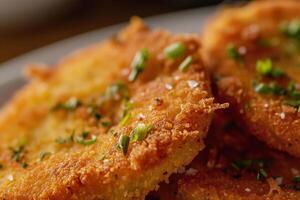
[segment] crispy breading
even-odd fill
[[[298,36],[299,32],[298,28],[300,17],[300,1],[286,0],[284,1],[258,1],[252,2],[246,5],[233,8],[228,8],[218,13],[208,24],[203,34],[203,51],[205,63],[211,68],[216,83],[217,93],[220,101],[228,101],[232,110],[238,120],[247,127],[247,129],[261,140],[273,147],[287,152],[300,158],[300,116],[298,111],[299,105],[298,97],[300,76],[299,59]]]
[[[293,158],[285,153],[274,150],[268,147],[253,136],[244,132],[230,118],[223,113],[218,113],[214,119],[205,144],[207,145],[206,149],[200,153],[192,163],[178,174],[171,176],[169,184],[163,184],[157,192],[152,194],[151,200],[159,197],[160,200],[230,200],[264,200],[268,199],[285,200],[295,200],[300,198],[300,184],[295,177],[299,177],[300,163],[298,158]]]
[[[60,62],[54,69],[37,70],[32,68],[29,72],[33,79],[3,108],[0,117],[0,199],[116,199],[143,199],[148,192],[156,188],[158,183],[168,178],[178,167],[189,164],[199,151],[204,148],[203,142],[214,110],[227,106],[213,103],[207,78],[205,74],[199,54],[199,40],[193,35],[173,35],[163,30],[150,31],[140,20],[134,19],[129,26],[119,34],[111,39],[74,54]],[[143,48],[147,48],[149,52],[148,59],[139,57],[139,65],[145,61],[145,68],[133,82],[128,82],[128,76],[132,69],[131,65],[134,55]],[[165,47],[175,42],[181,42],[186,48],[185,54],[174,60],[167,59],[164,54]],[[134,141],[132,136],[130,141],[120,140],[121,136],[126,139],[137,126],[142,124],[148,130],[141,129],[143,139]],[[187,55],[191,55],[194,59],[185,73],[178,70],[178,66]]]

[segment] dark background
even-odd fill
[[[126,21],[133,15],[137,15],[141,17],[145,17],[186,9],[210,5],[217,4],[223,2],[222,0],[150,0],[146,1],[138,0],[108,0],[104,1],[100,0],[73,0],[72,3],[63,6],[59,9],[51,11],[49,15],[41,19],[37,18],[34,22],[30,22],[15,24],[4,27],[0,27],[0,62],[4,61],[36,48],[85,32],[97,29],[117,23]],[[23,5],[15,5],[19,7]]]

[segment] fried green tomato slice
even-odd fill
[[[199,43],[197,38],[191,35],[173,35],[163,30],[150,31],[139,19],[135,19],[120,33],[111,39],[74,54],[60,62],[55,68],[42,70],[38,68],[30,68],[29,73],[33,78],[3,109],[0,115],[0,199],[7,199],[115,199],[143,199],[148,192],[156,188],[158,183],[166,179],[181,166],[186,165],[204,148],[203,142],[214,111],[227,105],[214,104],[210,93],[209,82],[205,74],[199,54]],[[187,57],[192,58],[189,62],[183,62]]]
[[[269,199],[288,200],[295,200],[300,198],[300,182],[299,177],[300,163],[299,159],[277,150],[272,149],[256,139],[253,135],[246,133],[231,120],[222,113],[218,113],[214,119],[205,144],[207,145],[206,149],[199,154],[188,167],[179,170],[177,175],[170,176],[169,184],[163,184],[156,193],[152,193],[149,199],[172,200],[263,200]]]
[[[300,76],[300,53],[300,1],[286,0],[288,1],[258,1],[239,7],[226,9],[217,14],[210,22],[203,33],[203,51],[205,63],[211,68],[217,88],[217,93],[220,101],[228,101],[231,105],[231,109],[239,121],[246,126],[248,130],[270,146],[287,152],[298,157],[300,156],[300,117],[299,113],[300,99],[299,90]]]

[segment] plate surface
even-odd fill
[[[38,63],[53,64],[67,55],[83,47],[87,47],[93,43],[101,41],[117,32],[127,24],[125,23],[116,25],[83,34],[55,43],[28,53],[6,62],[0,65],[0,106],[10,98],[16,89],[20,88],[26,81],[22,74],[25,66],[31,63]],[[199,33],[208,16],[212,14],[217,7],[205,7],[166,14],[147,18],[145,18],[146,24],[152,27],[162,27],[178,33],[183,32],[188,32]]]

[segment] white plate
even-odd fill
[[[10,98],[16,89],[21,87],[26,82],[22,75],[23,70],[26,65],[32,63],[41,63],[52,64],[56,62],[61,58],[70,53],[83,47],[89,46],[91,44],[102,40],[113,34],[118,32],[122,27],[127,24],[123,23],[87,33],[67,39],[39,49],[23,55],[0,65],[0,105],[1,105]],[[205,8],[201,8],[183,11],[151,17],[145,19],[146,23],[152,27],[162,27],[170,30],[174,32],[190,32],[199,33],[206,19],[217,7],[207,7]]]

